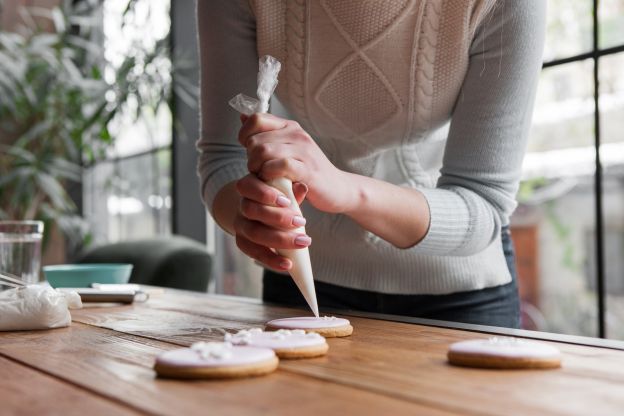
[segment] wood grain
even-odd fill
[[[510,414],[564,414],[617,413],[624,408],[624,396],[619,393],[619,386],[624,385],[624,352],[613,350],[554,343],[564,354],[564,367],[559,370],[500,371],[459,368],[447,365],[445,356],[449,344],[456,341],[487,336],[464,331],[358,318],[350,318],[356,330],[350,338],[328,340],[330,347],[328,356],[321,359],[280,364],[282,369],[292,373],[404,400],[451,411],[485,414],[496,414],[504,410]],[[191,296],[177,293],[163,296],[146,305],[133,307],[141,310],[119,310],[112,314],[93,311],[79,313],[75,319],[121,331],[137,333],[136,328],[141,327],[140,335],[163,339],[183,345],[199,340],[220,339],[219,327],[230,330],[258,326],[267,320],[302,313],[288,308],[271,308],[259,304],[226,299]],[[201,332],[192,333],[192,328],[209,328]],[[166,318],[166,326],[157,324]],[[584,394],[570,394],[573,390]]]
[[[38,369],[60,379],[68,381],[113,400],[120,401],[148,413],[176,415],[212,414],[227,415],[256,414],[288,415],[349,414],[368,414],[403,413],[443,415],[448,413],[443,410],[411,403],[348,386],[321,382],[315,379],[280,370],[268,376],[250,379],[223,381],[182,381],[157,379],[152,369],[155,356],[162,351],[177,347],[168,343],[118,333],[114,331],[76,323],[69,328],[48,331],[26,332],[13,332],[0,334],[0,354]]]
[[[563,368],[556,370],[487,370],[453,367],[446,363],[446,352],[450,343],[471,338],[483,338],[489,335],[467,331],[353,317],[348,317],[356,330],[351,337],[327,340],[330,348],[327,356],[308,360],[282,361],[277,372],[266,377],[234,381],[200,381],[188,382],[156,379],[152,367],[155,356],[162,351],[202,340],[220,340],[224,332],[261,326],[270,319],[306,314],[300,310],[263,305],[259,302],[171,291],[144,304],[100,307],[96,305],[71,313],[75,322],[72,327],[50,331],[0,333],[0,354],[80,387],[79,391],[93,391],[100,398],[123,402],[125,408],[160,414],[371,414],[544,414],[620,414],[624,406],[624,396],[621,392],[624,381],[624,351],[551,342],[563,351]]]
[[[113,401],[107,400],[52,377],[4,358],[0,356],[0,415],[47,415],[82,416],[87,412],[91,415],[137,415],[139,412],[121,405]]]

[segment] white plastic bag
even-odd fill
[[[71,322],[71,316],[68,309],[82,308],[82,301],[76,292],[60,292],[48,286],[38,285],[30,285],[25,287],[7,290],[0,293],[0,331],[31,330],[56,328],[69,326]]]
[[[275,58],[269,55],[265,55],[259,59],[259,70],[257,78],[258,85],[257,90],[258,99],[240,93],[229,101],[229,105],[241,113],[248,115],[256,113],[266,113],[269,109],[269,101],[278,83],[278,75],[281,68],[280,62]],[[316,317],[319,317],[317,301],[308,247],[297,249],[283,249],[277,250],[280,254],[290,259],[293,264],[290,274],[299,289]],[[292,208],[302,215],[292,189],[292,181],[287,178],[276,178],[266,183],[284,193],[291,200]],[[305,235],[305,227],[300,227],[295,231]]]
[[[265,55],[259,59],[259,71],[257,77],[257,81],[258,85],[257,90],[258,99],[243,94],[239,94],[230,100],[228,104],[241,113],[248,115],[255,113],[266,113],[269,108],[269,101],[278,83],[278,75],[281,69],[281,63],[275,58],[269,55]]]

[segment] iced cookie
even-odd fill
[[[504,338],[495,337],[487,339],[470,340],[455,343],[450,346],[447,356],[450,363],[455,365],[472,367],[509,369],[520,368],[556,368],[561,366],[561,355],[559,350],[551,345],[514,338],[502,337]]]
[[[154,368],[158,375],[163,377],[192,379],[203,378],[233,378],[264,375],[275,370],[278,365],[278,359],[272,349],[246,346],[234,346],[228,342],[198,342],[187,348],[178,349],[166,352],[157,357]]]
[[[327,338],[334,337],[344,337],[352,334],[353,328],[350,324],[349,320],[341,318],[324,316],[319,318],[313,317],[299,317],[276,319],[271,321],[266,324],[266,329],[271,330],[287,329],[289,330],[298,329],[307,331],[317,333]]]
[[[279,358],[292,359],[318,357],[326,354],[329,347],[324,337],[316,333],[307,333],[303,330],[293,330],[281,329],[277,331],[272,331],[266,332],[259,328],[255,328],[247,330],[242,330],[235,334],[225,334],[225,341],[230,342],[234,345],[244,345],[253,347],[268,348],[272,349]]]

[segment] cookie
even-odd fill
[[[309,358],[321,356],[326,354],[329,347],[324,337],[316,333],[307,333],[303,330],[293,330],[281,329],[277,331],[266,332],[259,328],[255,328],[247,330],[242,330],[235,334],[225,334],[225,341],[230,342],[234,345],[244,345],[253,347],[268,348],[272,349],[279,358],[290,359]]]
[[[267,374],[275,370],[278,365],[278,359],[272,349],[246,346],[234,346],[228,342],[200,342],[194,344],[189,348],[178,349],[166,352],[157,357],[154,368],[159,376],[170,378],[196,379],[203,378],[211,379],[234,378],[256,376]]]
[[[455,365],[472,367],[510,369],[537,369],[556,368],[561,366],[561,355],[558,349],[548,344],[507,337],[495,337],[487,339],[470,340],[455,343],[450,346],[447,356],[450,363]]]
[[[307,331],[317,333],[327,338],[336,337],[344,337],[352,334],[353,328],[350,324],[349,320],[341,318],[324,316],[319,318],[313,317],[299,317],[276,319],[271,321],[266,324],[266,329],[271,330],[287,329],[289,330],[298,329]]]

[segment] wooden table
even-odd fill
[[[95,306],[72,312],[74,322],[71,327],[56,330],[0,333],[0,414],[126,415],[141,414],[192,415],[198,414],[223,415],[263,414],[274,415],[358,415],[447,414],[512,415],[576,414],[583,415],[624,414],[624,343],[479,327],[412,320],[421,324],[408,323],[360,316],[348,316],[356,330],[351,337],[328,340],[331,349],[326,357],[295,361],[282,360],[276,373],[264,377],[225,381],[182,381],[157,379],[151,367],[158,353],[201,340],[221,340],[223,332],[259,326],[273,318],[301,315],[303,311],[266,305],[256,300],[174,291],[167,292],[143,304]],[[465,339],[488,337],[487,332],[498,332],[522,336],[551,337],[564,354],[563,368],[556,370],[522,370],[508,371],[459,368],[448,365],[445,356],[449,343]],[[589,343],[599,346],[577,345]]]

